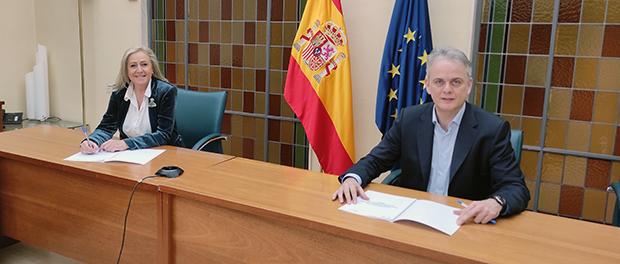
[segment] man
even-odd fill
[[[427,60],[426,87],[434,102],[405,108],[400,111],[392,127],[376,147],[338,178],[342,185],[332,196],[332,200],[339,199],[339,202],[356,203],[358,194],[362,199],[368,199],[362,188],[369,183],[381,173],[390,169],[397,160],[401,160],[402,170],[399,186],[433,193],[475,200],[466,209],[454,211],[459,217],[456,224],[461,224],[473,216],[475,222],[484,224],[499,216],[506,216],[522,212],[527,206],[530,196],[510,142],[510,125],[506,120],[466,102],[472,87],[471,63],[463,52],[451,47],[441,47],[433,50]]]

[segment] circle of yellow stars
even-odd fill
[[[406,39],[406,44],[408,44],[411,40],[416,41],[415,35],[417,31],[413,31],[409,28],[407,29],[408,33],[402,36]],[[388,72],[393,78],[397,75],[401,75],[400,70],[400,65],[397,66],[392,63],[391,68]],[[390,89],[388,96],[387,94],[388,100],[388,104],[392,99],[399,100],[396,94],[398,90]],[[428,54],[424,49],[423,55],[417,58],[421,60],[421,64],[419,65],[423,65],[427,62]],[[398,114],[398,109],[396,108],[394,114],[390,115],[391,117],[396,118]],[[424,86],[423,89],[427,89],[424,80],[418,81]],[[402,48],[397,51],[402,52]],[[420,98],[420,104],[423,102]],[[418,35],[418,39],[422,38]]]

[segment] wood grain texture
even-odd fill
[[[144,181],[136,191],[129,216],[127,238],[122,261],[126,263],[298,263],[335,262],[392,263],[619,263],[620,259],[617,247],[620,243],[620,228],[527,211],[506,219],[499,219],[496,225],[481,225],[467,222],[452,237],[418,223],[405,221],[392,223],[338,211],[340,204],[329,199],[339,185],[336,176],[246,159],[167,146],[156,147],[167,151],[144,166],[124,163],[96,163],[66,162],[62,160],[78,151],[78,145],[83,136],[82,132],[47,126],[40,126],[0,133],[0,233],[87,263],[113,263],[120,248],[123,219],[131,189],[138,180],[167,165],[178,165],[186,172],[178,179],[157,178]],[[367,189],[404,196],[430,200],[457,207],[457,198],[437,195],[379,184],[370,184]]]
[[[442,263],[437,261],[381,246],[375,245],[282,221],[181,197],[172,197],[172,237],[171,254],[173,258],[171,263]]]
[[[0,231],[5,235],[86,263],[113,263],[117,258],[121,243],[123,222],[131,191],[139,179],[154,174],[159,168],[169,165],[181,166],[187,175],[200,176],[202,168],[217,164],[233,157],[167,146],[157,147],[167,150],[148,164],[67,162],[62,159],[79,152],[79,144],[84,137],[83,132],[48,126],[38,126],[14,131],[0,133]],[[158,184],[170,179],[164,178],[147,179],[140,184],[134,195],[127,223],[128,228],[122,260],[126,263],[153,263],[164,257],[157,255],[160,236],[164,230],[157,229],[161,226],[161,195],[158,191]]]
[[[101,163],[64,161],[63,159],[78,152],[80,143],[84,137],[84,132],[43,125],[29,128],[0,133],[0,156],[15,160],[23,161],[31,164],[76,173],[88,177],[93,177],[120,184],[132,186],[140,179],[146,176],[153,175],[161,167],[171,165],[179,166],[185,170],[183,175],[203,173],[201,169],[223,162],[234,157],[212,153],[196,151],[189,149],[166,146],[155,147],[167,150],[147,164],[143,165],[117,162]],[[144,182],[140,187],[155,191],[158,183],[168,179],[156,178]]]
[[[122,242],[123,223],[132,187],[115,184],[101,180],[73,175],[69,173],[40,166],[33,166],[28,163],[0,158],[0,230],[2,234],[32,245],[49,250],[76,260],[88,263],[115,263]],[[127,231],[123,259],[129,263],[154,263],[156,259],[157,231],[156,199],[154,191],[136,190],[127,222]]]
[[[175,195],[172,211],[172,238],[176,244],[178,239],[187,240],[184,236],[177,236],[177,232],[184,232],[194,225],[196,230],[207,230],[206,224],[183,219],[176,219],[177,214],[189,217],[193,211],[198,214],[199,209],[183,211],[182,215],[177,212],[177,196],[209,205],[192,205],[198,209],[204,206],[209,211],[221,208],[239,211],[251,216],[276,222],[280,225],[291,225],[300,228],[333,235],[382,247],[394,249],[410,254],[439,261],[458,263],[617,263],[620,259],[620,254],[616,247],[620,242],[620,228],[537,213],[527,212],[505,219],[499,219],[497,224],[481,225],[469,222],[464,225],[451,237],[418,223],[405,221],[392,223],[351,214],[336,210],[341,204],[331,201],[331,195],[339,185],[335,176],[239,158],[208,168],[203,177],[186,177],[162,183],[159,190]],[[371,184],[368,189],[421,199],[432,200],[459,208],[456,198],[437,195],[379,184]],[[224,231],[210,230],[210,236]]]
[[[158,230],[158,263],[163,264],[170,263],[171,259],[170,248],[171,243],[170,234],[171,234],[170,227],[171,210],[170,209],[170,195],[162,192],[158,192],[157,196],[158,202],[158,215],[159,219],[157,228]]]

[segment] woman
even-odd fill
[[[136,46],[127,50],[121,61],[121,67],[116,82],[108,86],[112,91],[107,110],[99,125],[91,135],[80,143],[80,152],[91,155],[99,150],[111,152],[146,148],[163,145],[171,145],[184,147],[181,136],[177,132],[175,117],[175,112],[177,88],[170,84],[160,71],[158,61],[152,50],[147,47]],[[111,139],[118,129],[121,140]]]

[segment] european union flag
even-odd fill
[[[379,79],[375,121],[380,131],[384,134],[388,131],[401,109],[408,106],[425,103],[432,100],[426,91],[424,81],[426,73],[426,60],[432,49],[432,42],[428,10],[427,0],[396,0],[385,44]]]

